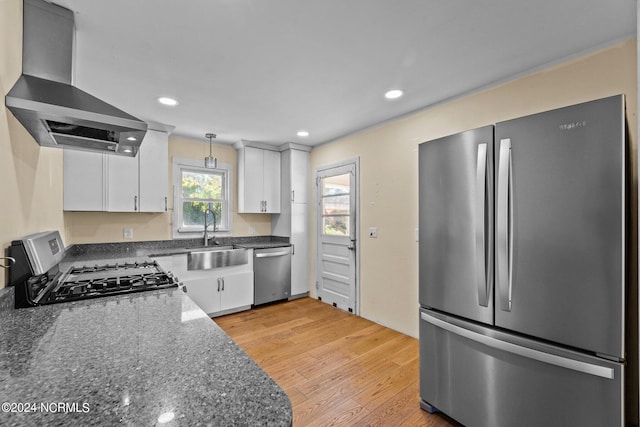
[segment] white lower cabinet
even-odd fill
[[[216,289],[216,280],[206,277],[208,278],[204,278],[182,281],[186,288],[186,292],[193,301],[204,311],[209,315],[220,311],[220,294]]]
[[[247,309],[253,304],[254,295],[253,255],[251,250],[247,250],[247,264],[206,270],[187,270],[187,254],[180,254],[153,258],[166,271],[171,271],[185,286],[187,295],[209,316],[213,317]]]
[[[253,272],[245,272],[220,276],[221,287],[220,298],[220,308],[221,314],[241,307],[252,306],[254,298],[253,277]]]

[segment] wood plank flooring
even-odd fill
[[[418,343],[415,339],[310,298],[304,298],[288,302],[265,306],[252,310],[216,318],[215,321],[287,392],[293,407],[293,426],[457,426],[455,422],[440,414],[430,415],[419,408]]]

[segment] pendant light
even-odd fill
[[[216,134],[210,133],[208,133],[204,136],[209,139],[209,142],[210,152],[208,157],[205,157],[205,159],[204,163],[206,168],[210,168],[213,169],[217,168],[217,158],[212,157],[212,138],[216,138]]]

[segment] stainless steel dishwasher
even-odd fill
[[[254,304],[259,305],[278,300],[287,299],[291,293],[291,247],[274,247],[276,248],[254,249]]]

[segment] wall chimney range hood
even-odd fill
[[[57,5],[40,0],[24,0],[23,35],[23,73],[5,98],[5,104],[13,114],[25,127],[38,143],[43,146],[105,152],[132,157],[136,155],[147,129],[146,123],[99,99],[79,89],[72,85],[72,57],[74,33],[74,16],[72,11]]]

